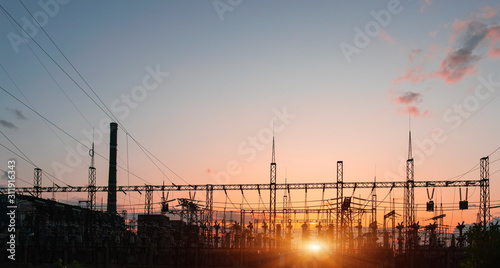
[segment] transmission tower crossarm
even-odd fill
[[[455,181],[441,180],[439,181],[415,181],[413,185],[415,188],[436,187],[481,187],[481,180],[465,180]],[[337,189],[337,183],[333,182],[327,183],[276,183],[276,190],[288,189],[293,190],[302,190],[307,187],[309,190],[320,189]],[[240,191],[240,189],[247,190],[270,190],[270,184],[220,184],[216,185],[212,185],[214,191],[219,191],[226,190],[231,191],[235,190]],[[88,186],[66,186],[64,187],[57,186],[53,187],[40,187],[40,192],[84,192],[88,191]],[[192,191],[194,186],[200,191],[207,190],[207,185],[164,185],[164,191]],[[374,183],[372,180],[367,182],[342,182],[342,188],[372,188]],[[376,181],[376,188],[402,188],[406,187],[406,181],[388,182],[382,182]],[[130,186],[116,186],[117,191],[125,192],[140,191],[146,191],[145,185],[137,186]],[[34,187],[17,187],[16,194],[30,193],[34,192]],[[108,192],[109,186],[95,186],[96,192]],[[149,185],[153,191],[162,191],[162,185]],[[8,194],[8,188],[0,188],[0,193],[4,194]]]

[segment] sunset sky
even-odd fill
[[[336,180],[336,160],[344,161],[344,181],[401,181],[405,180],[404,165],[408,155],[408,134],[410,113],[416,180],[479,179],[478,165],[481,157],[490,155],[491,191],[492,206],[500,204],[500,151],[495,151],[500,145],[500,22],[498,1],[272,1],[228,0],[202,1],[45,1],[1,1],[0,24],[0,113],[0,169],[6,171],[9,159],[17,159],[18,187],[32,186],[34,166],[21,158],[27,158],[44,171],[43,185],[87,185],[88,149],[75,140],[89,146],[94,128],[98,185],[107,185],[109,146],[109,112],[117,117],[120,125],[118,144],[118,185],[174,184],[268,183],[274,121],[278,182],[330,182]],[[434,200],[458,207],[459,189],[437,189]],[[472,206],[468,212],[447,212],[446,224],[455,225],[460,219],[474,221],[478,209]],[[144,197],[136,193],[127,196],[118,192],[118,203],[124,206],[143,203]],[[57,194],[56,199],[74,201],[86,199],[85,195]],[[428,198],[424,189],[416,189],[416,201],[422,208]],[[471,203],[479,202],[479,189],[471,188],[468,199]],[[397,189],[392,196],[397,199],[403,197],[403,189]],[[297,191],[293,201],[303,200],[304,192]],[[389,190],[380,188],[378,195],[381,200]],[[367,198],[369,191],[358,191],[354,194]],[[259,201],[255,193],[247,193],[254,203]],[[433,214],[418,213],[419,219],[429,218]],[[238,192],[231,198],[239,203],[242,195]],[[146,155],[136,141],[155,156]],[[311,200],[321,198],[320,193],[312,193]],[[326,196],[333,199],[335,191],[328,190]],[[224,194],[220,193],[216,199],[224,203]],[[500,216],[500,210],[492,209],[492,215]],[[155,202],[159,201],[160,193],[155,193]],[[127,175],[127,157],[131,175]],[[204,192],[196,197],[204,200]],[[263,194],[266,203],[270,195]]]

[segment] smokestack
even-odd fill
[[[117,168],[116,170],[117,156],[117,136],[118,124],[114,122],[110,122],[110,146],[109,167],[108,190],[107,213],[116,213],[116,200],[117,202],[116,190],[117,180],[116,176]]]

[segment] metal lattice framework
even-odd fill
[[[88,205],[90,209],[95,210],[96,208],[96,189],[95,191],[96,185],[95,187],[96,181],[96,168],[94,167],[89,167],[89,172],[88,199]]]
[[[129,192],[134,191],[139,192],[146,191],[147,187],[151,187],[151,191],[190,191],[197,190],[204,191],[213,186],[213,191],[228,191],[253,190],[270,190],[270,184],[226,184],[212,185],[208,184],[204,185],[173,185],[168,185],[116,186],[117,192]],[[308,190],[321,189],[355,188],[359,189],[364,188],[406,188],[407,181],[396,181],[394,182],[357,182],[337,183],[333,182],[329,183],[286,183],[276,184],[276,190],[284,190],[288,188],[291,190],[304,190],[307,186]],[[481,180],[442,181],[415,181],[413,185],[415,188],[430,187],[482,187]],[[88,186],[68,186],[62,187],[57,185],[54,187],[40,187],[40,192],[88,192]],[[15,194],[33,194],[35,189],[32,187],[18,187]],[[109,192],[109,186],[95,186],[96,192]],[[8,194],[8,188],[0,188],[0,194]]]
[[[343,161],[337,161],[337,181],[336,185],[337,193],[337,204],[336,211],[337,215],[340,215],[340,205],[343,199],[343,186],[344,188],[343,179]],[[340,238],[339,235],[339,230],[338,226],[340,226],[340,221],[339,217],[336,217],[336,224],[337,230],[336,235],[336,239],[338,242]]]
[[[411,227],[415,223],[414,196],[414,189],[415,185],[414,176],[414,163],[413,159],[408,159],[407,162],[407,170],[406,168],[407,177],[405,189],[404,202],[404,225],[406,228],[406,234],[407,242],[406,247],[409,248],[411,247],[410,241],[414,241],[412,237],[413,233]]]
[[[352,211],[351,207],[352,197],[344,197],[344,198],[341,203],[340,219],[341,223],[340,228],[340,249],[343,253],[346,249],[350,249],[349,244],[352,240],[350,239],[352,234]]]
[[[337,204],[344,202],[343,193],[343,188],[373,189],[378,188],[404,188],[406,192],[411,182],[411,188],[416,188],[439,187],[443,188],[456,187],[480,187],[480,205],[479,218],[483,223],[489,223],[490,217],[489,160],[487,156],[481,159],[480,174],[481,180],[442,180],[416,181],[412,180],[388,182],[344,182],[343,177],[343,164],[341,160],[337,164],[337,182],[319,183],[248,184],[192,185],[153,185],[131,186],[115,186],[117,192],[146,192],[146,211],[152,212],[152,192],[157,191],[207,191],[207,207],[209,227],[211,226],[213,219],[211,219],[213,211],[213,191],[233,191],[256,190],[260,192],[262,190],[286,190],[289,196],[291,190],[303,190],[307,189],[314,190],[337,189]],[[40,180],[35,180],[35,187],[20,187],[16,188],[16,193],[21,195],[26,194],[34,196],[40,196],[42,192],[63,193],[108,192],[114,190],[107,186],[94,186],[90,185],[77,187],[69,186],[61,187],[57,185],[50,187],[42,187],[36,182],[41,180],[41,170],[39,170]],[[9,194],[9,188],[0,188],[0,194]],[[337,232],[342,224],[337,216]],[[270,205],[270,212],[275,207],[276,203]],[[341,214],[341,208],[337,207],[337,215]],[[411,205],[405,203],[405,210]],[[334,208],[331,208],[327,213],[331,213]],[[413,176],[408,176],[408,178],[413,178]],[[409,223],[413,222],[406,220]]]
[[[480,194],[480,214],[483,226],[486,226],[489,221],[491,217],[490,210],[490,198],[489,175],[489,157],[483,157],[480,161],[480,189],[481,187]]]
[[[371,209],[372,217],[372,221],[370,226],[371,226],[373,238],[374,242],[376,242],[377,228],[377,211],[376,207],[377,205],[377,201],[376,188],[373,189],[372,198],[372,205]]]
[[[38,168],[35,168],[34,171],[34,196],[38,198],[41,198],[42,180],[42,169]]]
[[[96,208],[96,193],[95,189],[96,181],[96,169],[94,166],[94,143],[92,143],[92,147],[90,151],[89,150],[89,155],[91,158],[91,164],[89,168],[88,175],[88,180],[89,186],[88,184],[89,189],[88,194],[88,207],[93,210]]]
[[[213,216],[213,185],[208,185],[206,191],[206,208],[205,206],[206,214],[206,225],[207,223],[206,229],[208,244],[211,244],[212,240],[212,236]]]
[[[153,193],[152,186],[150,185],[146,185],[145,192],[145,214],[150,215],[153,211]]]
[[[283,227],[286,227],[290,218],[291,208],[291,200],[290,191],[288,187],[283,197]]]
[[[272,235],[275,231],[276,217],[276,172],[275,151],[275,147],[274,138],[273,136],[272,157],[272,161],[270,165],[270,210],[269,216],[270,228],[270,232]]]

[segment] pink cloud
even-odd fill
[[[457,21],[453,24],[452,31],[452,40],[458,39],[456,46],[458,47],[448,52],[446,56],[441,62],[439,69],[430,75],[431,77],[442,78],[448,83],[453,84],[462,80],[466,76],[475,74],[477,71],[475,64],[481,59],[481,55],[475,52],[481,42],[485,39],[490,29],[491,28],[482,22],[473,20],[469,20],[467,21]]]
[[[424,9],[432,5],[433,4],[433,0],[422,0],[421,3],[421,7],[420,11],[423,12]]]
[[[439,34],[439,29],[432,32],[429,32],[429,35],[434,37],[437,36],[438,32]]]
[[[422,54],[423,50],[418,48],[414,49],[409,53],[408,58],[409,65],[407,67],[406,72],[402,75],[396,78],[392,81],[394,84],[398,84],[402,82],[410,82],[414,84],[424,81],[426,77],[425,71],[423,66],[430,58],[434,57],[436,50],[435,46],[429,46],[429,52],[421,59],[417,65],[413,66],[413,64],[420,55]]]
[[[392,81],[394,84],[398,84],[402,82],[402,81],[406,82],[410,82],[414,84],[424,81],[426,79],[426,75],[424,74],[423,73],[423,66],[421,65],[417,65],[417,66],[413,68],[409,66],[408,65],[406,73]]]
[[[428,49],[428,53],[424,55],[424,62],[433,61],[436,59],[437,51],[437,47],[434,45],[430,45]]]
[[[500,60],[500,48],[491,48],[487,55],[491,57],[492,58],[499,58]]]
[[[462,21],[456,20],[452,25],[452,29],[459,31],[464,31],[469,24],[473,22],[472,20],[468,20]]]
[[[468,25],[472,22],[472,20],[468,20],[462,21],[456,20],[452,25],[450,35],[450,42],[455,42],[459,37],[465,30]]]
[[[490,42],[496,42],[500,41],[500,25],[496,25],[489,28],[486,34],[486,38],[488,38],[492,41]]]
[[[416,65],[412,64],[417,60],[424,50],[418,48],[414,49],[409,53],[408,58],[409,65],[407,67],[406,72],[402,75],[396,78],[392,81],[394,84],[398,84],[402,82],[410,82],[414,84],[425,81],[428,75],[424,69],[424,65],[429,61],[434,60],[437,53],[437,49],[435,45],[431,45],[428,49],[428,52],[424,55],[420,59]]]
[[[395,103],[399,106],[395,112],[405,114],[410,114],[416,117],[425,117],[431,114],[428,111],[422,112],[416,105],[422,101],[422,94],[414,92],[409,91],[404,93],[397,93],[392,89],[388,91],[391,96],[392,94],[392,98],[390,99],[391,103]]]
[[[453,84],[460,81],[467,75],[472,75],[477,73],[477,69],[473,66],[468,64],[472,63],[464,58],[471,57],[466,55],[457,55],[455,52],[443,60],[439,69],[437,72],[431,74],[430,77],[436,78],[440,78],[444,79],[446,83]],[[453,65],[453,62],[462,62],[462,64],[457,66]]]
[[[395,39],[390,36],[386,31],[382,30],[379,35],[380,37],[389,43],[393,44],[395,43]]]
[[[406,114],[410,114],[415,117],[426,117],[430,116],[430,112],[428,111],[426,111],[422,112],[418,107],[414,106],[406,106],[405,108],[401,108],[396,111],[399,113]]]
[[[489,39],[489,50],[487,55],[492,58],[500,58],[500,48],[496,46],[498,45],[496,44],[500,42],[500,25],[490,27],[486,35],[486,38]]]
[[[464,21],[456,21],[453,25],[451,35],[453,41],[459,39],[456,43],[457,48],[449,51],[446,56],[441,62],[439,69],[429,76],[444,79],[446,83],[454,84],[460,81],[465,77],[469,75],[473,75],[477,73],[476,63],[483,57],[478,51],[478,47],[483,46],[484,42],[488,41],[488,51],[486,55],[491,58],[500,58],[500,49],[497,44],[500,42],[500,25],[496,25],[490,26],[480,21],[474,20],[468,20]]]
[[[391,102],[399,104],[406,104],[404,105],[415,104],[421,102],[422,96],[420,93],[417,93],[409,91],[399,96],[397,96],[391,99]],[[392,94],[395,94],[394,90],[393,92],[392,90]]]
[[[429,133],[432,135],[434,135],[438,134],[445,131],[441,129],[436,129],[432,131]]]
[[[413,63],[415,59],[415,57],[419,55],[422,51],[422,49],[413,49],[410,53],[408,57],[408,61],[411,63]]]
[[[481,17],[485,19],[490,18],[491,18],[497,15],[497,9],[493,8],[489,6],[485,6],[479,11],[482,12]]]

